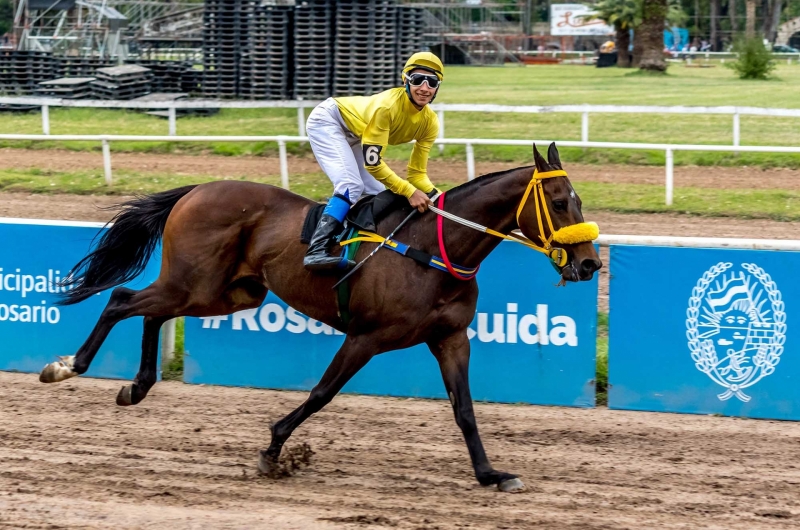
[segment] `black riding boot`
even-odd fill
[[[305,268],[312,271],[337,269],[346,270],[354,266],[355,262],[339,256],[330,256],[329,250],[341,228],[342,224],[333,216],[323,213],[320,219],[313,235],[310,241],[308,249],[303,261]]]

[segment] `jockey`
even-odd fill
[[[432,202],[428,195],[435,189],[427,175],[427,164],[429,152],[438,135],[439,127],[438,116],[427,105],[434,100],[443,77],[443,64],[433,53],[422,52],[411,55],[402,71],[403,87],[394,88],[368,97],[348,97],[328,98],[312,111],[307,122],[307,133],[313,153],[322,169],[334,184],[334,193],[324,210],[309,245],[303,264],[308,270],[345,269],[353,266],[355,262],[336,256],[330,256],[329,251],[350,207],[364,194],[374,195],[387,188],[397,194],[405,196],[411,205],[423,213]],[[386,165],[382,155],[386,146],[406,143],[416,139],[407,168],[407,181],[402,179]]]

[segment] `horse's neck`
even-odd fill
[[[516,211],[531,177],[532,170],[528,168],[521,168],[503,175],[478,183],[456,192],[446,195],[446,211],[505,234],[517,228]],[[473,267],[481,263],[497,246],[501,242],[500,238],[445,220],[445,235],[447,255],[450,260],[465,266]]]

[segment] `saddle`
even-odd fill
[[[410,211],[411,207],[405,197],[395,194],[388,189],[376,195],[368,195],[361,198],[349,211],[344,224],[343,232],[347,232],[351,228],[375,232],[380,221],[396,210],[405,209]],[[302,244],[308,244],[318,223],[326,204],[322,203],[312,207],[309,211],[303,224],[300,238]]]

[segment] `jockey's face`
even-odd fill
[[[433,89],[428,86],[427,82],[423,82],[420,86],[410,86],[410,91],[414,101],[420,106],[422,107],[430,103],[434,96],[436,95],[437,89]],[[408,74],[419,73],[430,75],[436,75],[425,69],[414,69]],[[407,78],[404,83],[408,84]]]

